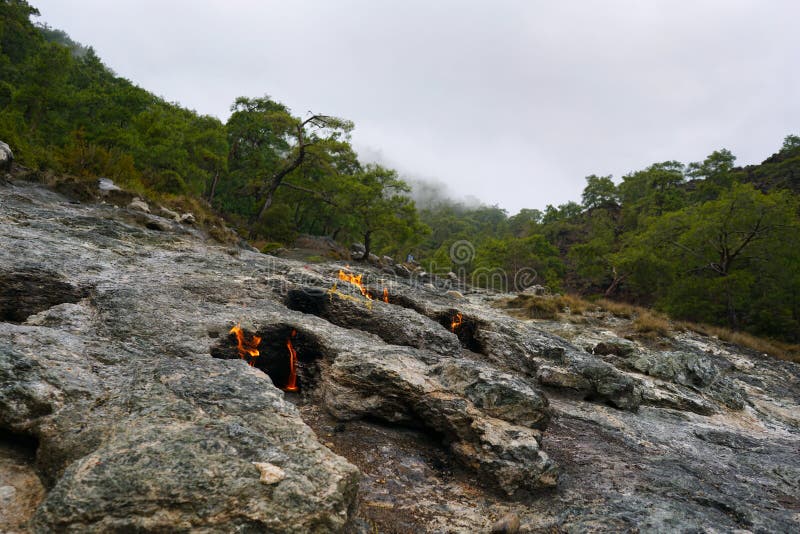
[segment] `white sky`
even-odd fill
[[[579,199],[586,174],[613,174],[616,178],[660,160],[696,161],[718,148],[729,148],[743,165],[760,162],[778,149],[785,134],[800,133],[800,2],[789,0],[610,0],[606,1],[330,0],[29,0],[43,14],[39,20],[66,31],[74,40],[92,46],[113,71],[172,101],[224,120],[235,97],[268,95],[290,106],[297,116],[312,111],[345,117],[356,123],[352,142],[364,159],[378,159],[410,177],[442,181],[454,196],[472,196],[515,212],[524,207],[537,208]]]

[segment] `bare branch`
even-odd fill
[[[279,184],[282,187],[286,187],[290,189],[299,191],[313,195],[316,198],[330,205],[338,207],[338,205],[325,195],[323,192],[317,191],[293,184],[284,181]]]

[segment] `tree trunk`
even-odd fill
[[[729,327],[734,330],[738,330],[738,320],[733,300],[733,296],[731,288],[727,286],[726,291],[726,304],[728,319]]]
[[[620,276],[617,271],[615,267],[612,267],[613,278],[612,282],[609,286],[604,293],[604,297],[608,298],[616,291],[618,287],[624,279],[625,277],[624,275]]]
[[[270,207],[273,201],[275,192],[280,184],[281,176],[279,179],[273,178],[267,190],[264,192],[265,198],[264,202],[255,217],[250,222],[254,224],[262,219],[264,214]]]
[[[216,188],[219,180],[219,175],[220,175],[219,171],[217,171],[213,179],[210,191],[208,198],[208,202],[210,203],[212,202],[215,195]]]
[[[368,260],[368,257],[371,251],[371,235],[372,231],[370,230],[365,232],[364,237],[364,243],[365,251],[363,260]]]

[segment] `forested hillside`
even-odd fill
[[[278,101],[266,96],[241,97],[234,102],[227,123],[168,102],[114,74],[91,48],[77,44],[61,31],[34,25],[36,9],[23,0],[0,0],[0,139],[11,146],[20,164],[90,179],[103,176],[152,199],[185,199],[220,214],[257,246],[290,245],[299,234],[326,235],[344,244],[359,240],[371,251],[403,259],[409,252],[435,272],[460,268],[464,274],[495,271],[506,273],[495,289],[514,289],[517,271],[535,269],[538,282],[555,290],[612,298],[658,308],[677,318],[720,325],[790,341],[800,341],[800,235],[797,194],[800,190],[800,138],[789,134],[780,150],[760,165],[736,168],[734,155],[721,148],[699,163],[661,162],[622,177],[588,176],[581,200],[541,210],[527,209],[511,217],[499,207],[462,205],[447,198],[418,209],[409,195],[411,187],[393,170],[360,161],[348,139],[354,124],[324,111],[299,117]],[[474,249],[467,262],[454,265],[450,247],[465,239]]]

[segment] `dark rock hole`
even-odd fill
[[[475,353],[482,354],[484,349],[482,345],[475,336],[478,330],[478,325],[476,321],[455,309],[451,309],[446,312],[439,313],[435,318],[437,322],[455,334],[456,334],[462,346],[468,350]]]
[[[324,289],[308,287],[300,289],[290,290],[286,296],[285,303],[288,308],[295,311],[318,316],[324,316],[326,311],[326,305],[327,293]]]
[[[7,272],[0,272],[0,322],[22,323],[30,316],[62,303],[75,303],[87,296],[87,291],[63,281],[57,273],[34,268]]]
[[[249,364],[267,374],[275,386],[289,392],[310,392],[319,383],[320,373],[318,361],[322,356],[322,347],[313,336],[288,324],[278,324],[261,327],[255,332],[247,330],[242,331],[245,349],[258,351],[257,357],[246,353],[243,358],[239,350],[239,342],[235,332],[220,336],[219,341],[211,350],[211,355],[216,358],[225,359],[244,359]],[[292,372],[294,366],[294,377]]]
[[[13,432],[7,429],[0,428],[0,448],[12,450],[19,456],[23,457],[31,463],[35,460],[36,454],[40,443],[36,437],[31,435]]]

